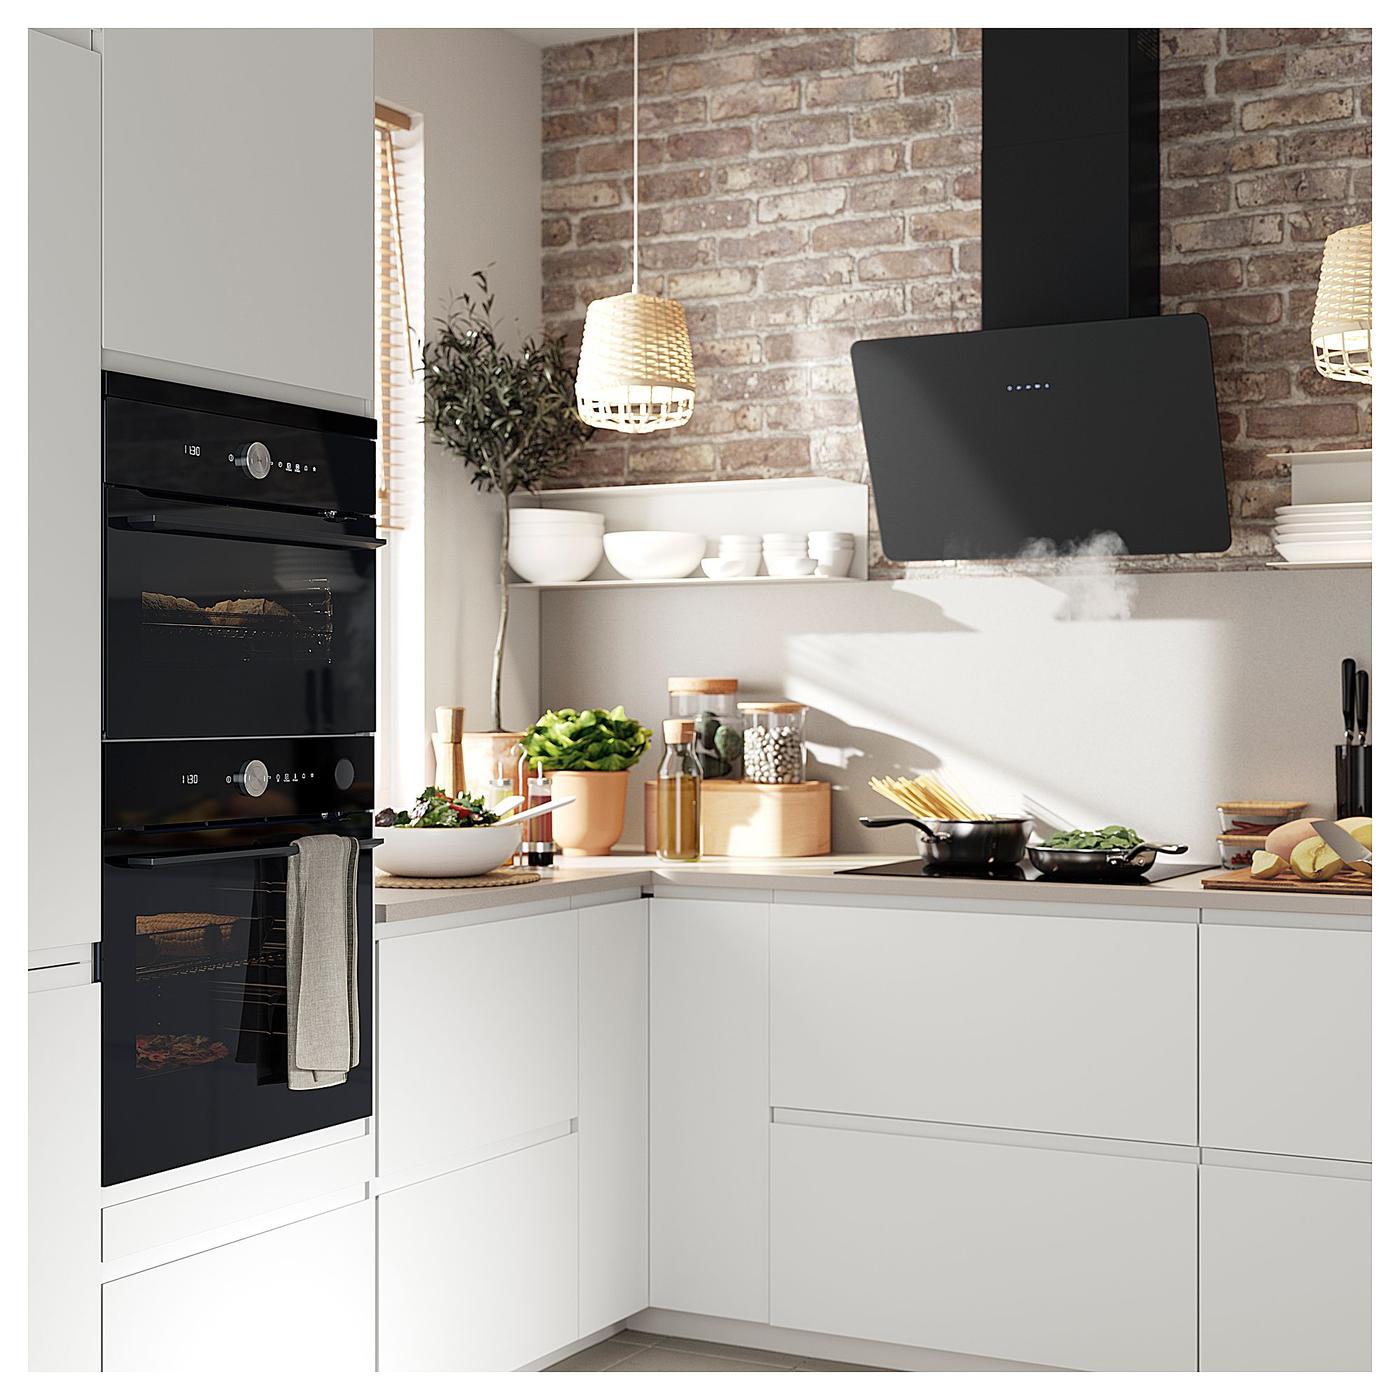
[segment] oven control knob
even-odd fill
[[[240,449],[235,462],[249,477],[259,480],[266,478],[271,471],[272,461],[269,449],[261,442],[255,441]]]
[[[252,798],[257,798],[263,795],[269,786],[270,776],[267,766],[260,760],[254,759],[245,764],[235,776],[235,783],[244,794]]]

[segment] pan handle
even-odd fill
[[[950,833],[933,829],[914,817],[877,817],[861,816],[858,820],[866,828],[882,828],[906,825],[914,827],[930,840],[936,842],[949,842],[952,838]]]
[[[1146,852],[1150,852],[1175,855],[1185,853],[1189,848],[1183,844],[1159,844],[1147,842],[1141,842],[1131,849],[1108,852],[1108,864],[1113,865],[1129,864],[1135,862],[1136,858]]]

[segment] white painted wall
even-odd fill
[[[619,703],[659,731],[670,674],[736,675],[743,698],[787,697],[809,702],[808,739],[818,760],[808,772],[835,782],[834,849],[912,854],[907,832],[867,832],[855,819],[889,806],[865,788],[869,776],[946,764],[972,799],[995,810],[1023,811],[1028,798],[1082,826],[1121,820],[1158,839],[1187,841],[1203,860],[1215,858],[1216,801],[1232,798],[1307,797],[1323,811],[1332,803],[1332,747],[1341,737],[1339,660],[1349,654],[1370,665],[1370,573],[1366,571],[1267,571],[1140,576],[1129,617],[1112,621],[1075,620],[1086,610],[1081,586],[1071,579],[979,577],[823,586],[563,592],[542,595],[541,699],[545,706]],[[635,777],[624,844],[641,844],[640,780]],[[638,768],[650,778],[660,754],[653,750]]]
[[[423,116],[426,190],[425,279],[429,331],[452,293],[467,289],[475,269],[487,268],[503,324],[518,322],[523,334],[537,330],[540,323],[540,50],[501,29],[380,29],[375,34],[375,97]],[[465,704],[468,729],[490,729],[490,672],[496,622],[496,584],[500,518],[498,497],[478,494],[459,460],[428,444],[425,506],[427,569],[425,736],[431,731],[434,705]],[[512,601],[508,663],[503,691],[503,724],[521,728],[538,717],[538,608],[535,598],[517,595]]]

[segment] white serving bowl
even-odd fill
[[[702,559],[700,567],[707,578],[717,580],[738,578],[746,576],[746,561],[736,557],[707,557]],[[757,564],[755,560],[753,568],[756,573]]]
[[[1353,562],[1369,562],[1372,558],[1372,546],[1370,540],[1326,543],[1279,540],[1275,543],[1279,554],[1290,563]]]
[[[603,537],[603,548],[610,563],[624,577],[635,580],[659,580],[684,578],[693,573],[705,553],[706,539],[703,534],[678,531],[622,531],[606,533]]]
[[[1304,541],[1309,540],[1327,540],[1372,539],[1372,530],[1367,526],[1310,527],[1279,527],[1273,531],[1275,538]]]
[[[576,582],[586,578],[596,569],[602,558],[604,546],[602,536],[586,534],[518,534],[513,530],[507,554],[509,565],[520,577],[531,583],[559,583]]]
[[[510,509],[511,535],[585,535],[602,537],[605,526],[605,517],[599,513],[554,509]]]
[[[476,876],[492,871],[510,859],[519,843],[524,824],[514,823],[509,825],[468,828],[447,828],[375,827],[374,836],[383,838],[384,844],[373,851],[374,865],[389,874],[404,877],[445,878]]]
[[[1290,505],[1279,507],[1277,513],[1281,516],[1295,514],[1320,514],[1338,512],[1358,512],[1371,513],[1374,502],[1366,501]]]
[[[1280,519],[1276,522],[1276,528],[1287,529],[1306,528],[1310,529],[1329,528],[1371,528],[1373,521],[1370,515],[1339,515],[1330,517],[1292,517]]]
[[[774,577],[793,578],[811,576],[816,570],[818,561],[806,555],[772,556],[765,554],[765,562],[769,575]]]

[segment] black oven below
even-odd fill
[[[360,1058],[344,1084],[293,1092],[287,1082],[287,873],[292,844],[299,836],[326,832],[373,844],[368,804],[371,740],[262,741],[255,755],[238,742],[108,744],[104,752],[105,817],[102,962],[102,1182],[106,1186],[371,1115],[372,1109],[372,865],[366,849],[359,860],[355,890],[359,945],[356,993],[360,1022]],[[267,820],[249,815],[263,802]]]

